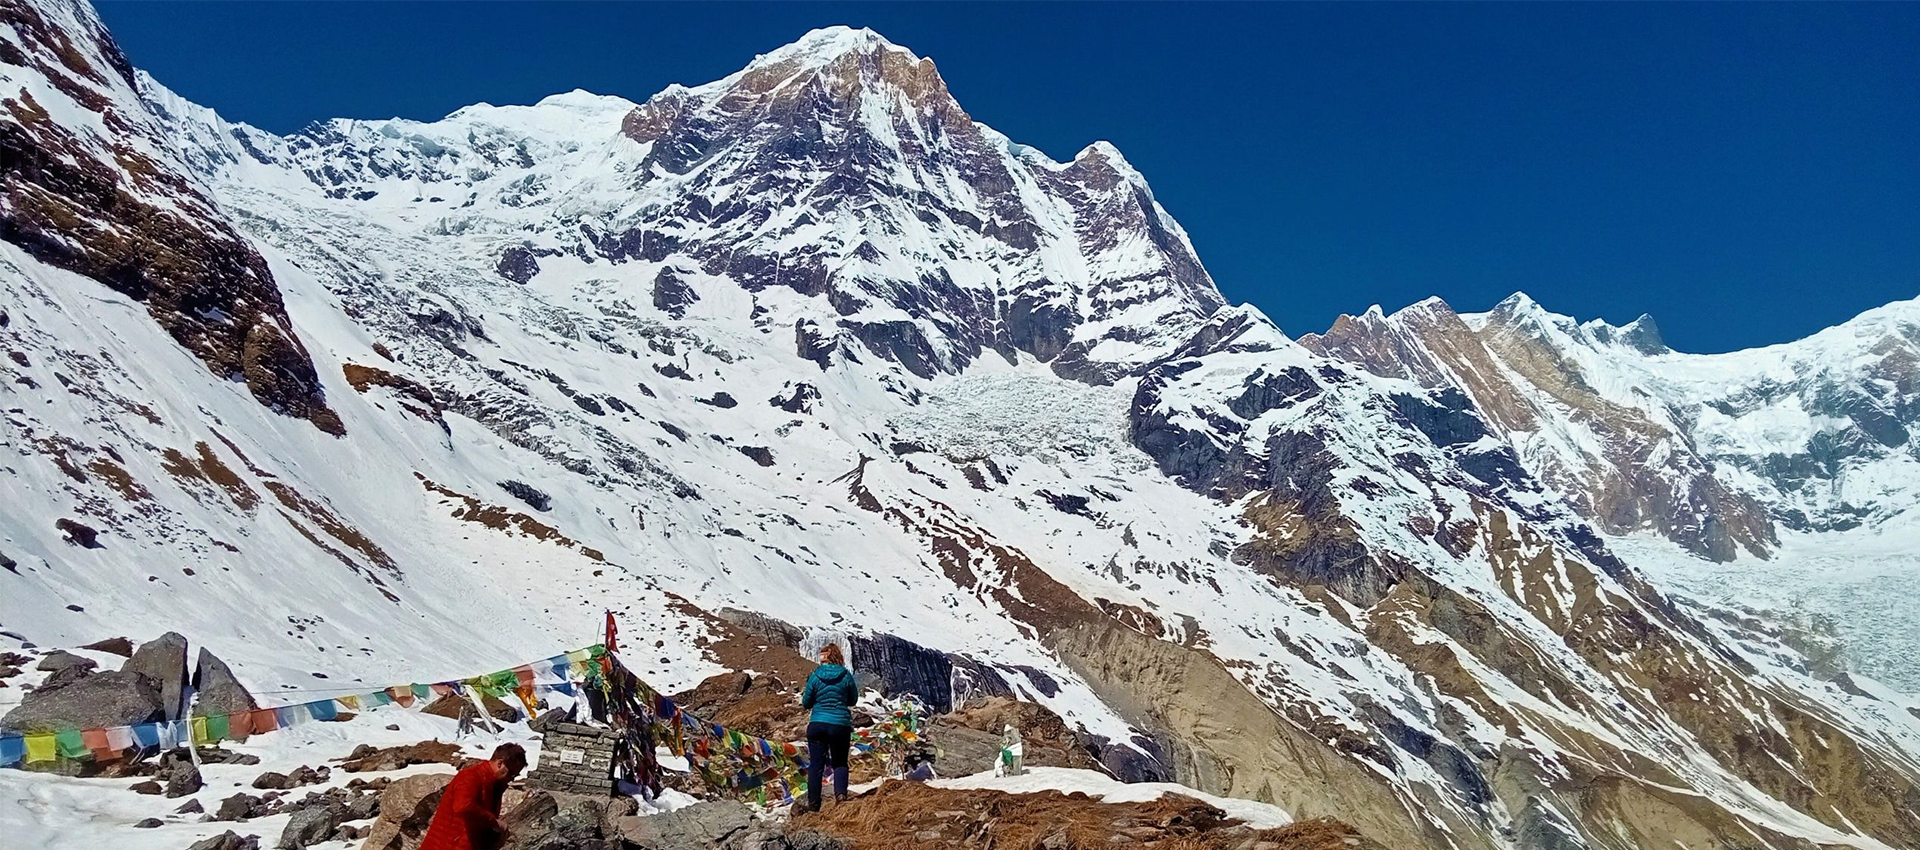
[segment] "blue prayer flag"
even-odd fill
[[[20,736],[6,736],[0,738],[0,767],[10,767],[25,761],[25,739]]]
[[[161,744],[161,731],[159,725],[155,723],[135,724],[132,728],[132,733],[135,740],[142,748],[157,747]]]
[[[310,714],[318,721],[332,721],[336,719],[338,714],[335,701],[330,699],[325,699],[308,703],[307,707]]]

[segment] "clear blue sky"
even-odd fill
[[[470,102],[523,103],[576,87],[643,100],[670,82],[705,83],[818,25],[865,25],[935,61],[962,105],[977,119],[1061,159],[1096,139],[1112,140],[1152,183],[1230,299],[1256,303],[1292,334],[1323,329],[1339,314],[1379,303],[1391,310],[1437,293],[1462,311],[1483,309],[1519,289],[1559,312],[1624,321],[1651,311],[1676,348],[1710,352],[1793,339],[1884,302],[1920,296],[1920,4],[1224,4],[882,4],[100,3],[101,12],[133,61],[181,93],[230,117],[283,132],[332,116],[436,118]]]

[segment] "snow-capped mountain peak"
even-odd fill
[[[231,122],[144,82],[135,93],[103,73],[74,89],[58,44],[94,38],[67,5],[0,0],[0,69],[33,97],[0,90],[0,236],[0,447],[0,623],[48,646],[177,625],[262,681],[455,674],[572,645],[614,607],[649,682],[677,689],[800,630],[828,627],[890,637],[923,690],[972,685],[1048,704],[1116,769],[1344,818],[1388,846],[1491,850],[1720,844],[1910,846],[1920,843],[1920,714],[1877,684],[1823,675],[1768,628],[1666,597],[1612,550],[1606,531],[1649,528],[1712,558],[1771,550],[1767,509],[1717,475],[1696,449],[1772,432],[1701,417],[1695,431],[1628,367],[1672,360],[1581,343],[1582,326],[1513,304],[1530,329],[1467,321],[1436,300],[1292,342],[1257,308],[1227,305],[1171,215],[1112,146],[1094,144],[1066,164],[1042,158],[961,113],[930,62],[853,29],[817,32],[713,84],[672,88],[638,105],[576,92],[528,106],[473,106],[438,121],[329,121],[285,137]],[[96,194],[170,186],[173,217],[77,215]],[[109,237],[160,220],[142,247],[195,246],[133,281],[116,273],[146,256]],[[116,161],[114,143],[153,153],[149,169]],[[105,68],[111,41],[99,33],[86,62]],[[1858,399],[1902,411],[1897,392]]]

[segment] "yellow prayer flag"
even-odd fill
[[[357,696],[340,696],[337,701],[341,703],[346,708],[353,711],[360,711],[360,698]]]
[[[207,717],[203,715],[193,717],[190,724],[191,740],[192,744],[197,745],[212,743],[208,737]]]
[[[590,659],[589,650],[583,649],[567,651],[566,656],[570,662],[584,662]]]
[[[52,761],[56,759],[56,747],[55,736],[49,735],[30,736],[25,738],[26,760],[29,763]]]

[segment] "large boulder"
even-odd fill
[[[73,729],[103,728],[144,723],[159,719],[161,704],[160,694],[140,677],[118,672],[106,672],[94,674],[56,687],[43,687],[30,692],[19,705],[0,719],[0,728],[19,733],[37,733]]]
[[[158,693],[165,720],[179,719],[182,715],[182,693],[187,681],[187,640],[179,633],[169,632],[157,638],[141,645],[121,667],[121,672],[141,677]]]
[[[203,647],[198,654],[194,676],[196,714],[215,715],[231,714],[255,710],[259,707],[253,696],[237,679],[225,663]]]
[[[705,850],[723,846],[753,830],[755,823],[746,806],[736,801],[722,800],[697,803],[675,811],[642,817],[634,816],[620,818],[614,823],[619,836],[629,843],[655,850]]]
[[[394,781],[383,790],[379,799],[379,816],[372,825],[361,850],[413,850],[418,847],[437,807],[445,788],[454,777],[451,773],[413,775]]]

